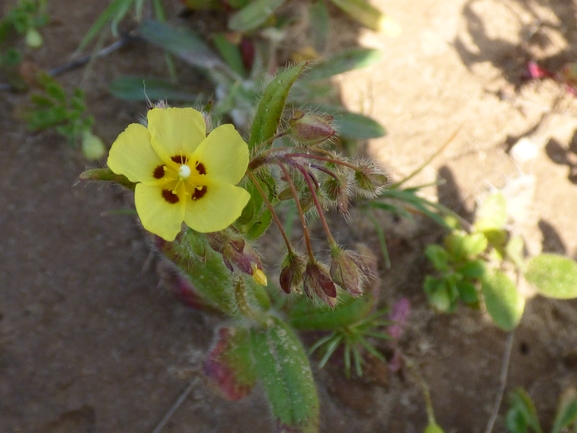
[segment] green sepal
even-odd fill
[[[317,433],[319,426],[319,402],[308,358],[301,343],[291,328],[279,318],[269,317],[266,327],[252,330],[252,352],[255,365],[260,379],[267,395],[278,432],[311,433]]]
[[[87,181],[92,180],[105,181],[109,181],[117,183],[133,191],[135,190],[136,183],[132,182],[125,176],[116,174],[111,170],[107,168],[99,168],[95,169],[90,169],[85,171],[79,175],[79,180]]]
[[[288,321],[295,329],[302,330],[323,330],[327,331],[342,328],[356,323],[368,316],[373,310],[375,306],[375,299],[373,295],[368,293],[360,297],[355,298],[346,293],[339,293],[338,299],[340,303],[333,309],[325,305],[319,306],[315,305],[309,298],[302,296],[295,302],[290,311]]]
[[[263,150],[268,148],[272,145],[272,141],[265,144],[264,143],[275,135],[284,109],[286,99],[292,86],[305,67],[306,63],[302,62],[276,75],[267,86],[259,102],[255,116],[252,124],[250,137],[248,143],[250,151],[263,144],[258,150]]]
[[[525,274],[525,279],[534,286],[541,295],[551,298],[560,299],[571,299],[577,297],[577,264],[574,260],[560,255],[552,254],[541,254],[530,259],[527,265],[527,271]]]
[[[511,331],[516,328],[520,321],[525,307],[525,299],[518,291],[515,284],[504,272],[497,270],[487,270],[482,280],[481,289],[487,311],[497,326],[506,331]]]

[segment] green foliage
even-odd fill
[[[66,138],[70,146],[81,144],[82,150],[86,158],[93,160],[100,159],[105,153],[104,145],[100,139],[91,132],[94,120],[92,116],[88,114],[83,91],[77,87],[70,97],[58,82],[47,74],[41,72],[35,77],[39,90],[30,94],[30,102],[23,115],[29,129],[35,131],[53,129]]]
[[[506,418],[506,424],[507,430],[511,433],[527,433],[529,430],[535,433],[543,433],[535,406],[531,398],[524,389],[520,388],[512,393],[510,399],[510,408],[507,413]],[[561,395],[551,431],[551,433],[559,433],[573,431],[577,431],[577,391],[573,388],[569,388]]]
[[[11,33],[15,32],[25,36],[25,41],[28,46],[32,48],[39,48],[42,44],[42,37],[38,31],[38,29],[48,24],[49,18],[46,12],[46,0],[19,0],[17,5],[10,9],[0,21],[0,46],[7,41]],[[0,60],[0,66],[4,65]]]
[[[503,272],[499,270],[492,270],[483,275],[481,289],[487,311],[497,326],[506,331],[512,331],[520,322],[524,309],[525,303],[525,299],[517,289],[513,281]]]
[[[286,323],[275,317],[270,317],[265,326],[252,331],[252,350],[257,372],[268,397],[272,412],[278,431],[288,431],[302,433],[313,433],[318,431],[319,403],[308,359],[298,338]]]
[[[525,277],[529,283],[533,285],[541,295],[552,298],[559,299],[571,299],[577,297],[577,263],[569,258],[553,254],[542,254],[529,260]]]
[[[316,341],[309,349],[309,355],[319,350],[323,353],[318,366],[322,369],[342,344],[345,373],[348,378],[351,372],[351,365],[354,365],[355,371],[358,376],[362,376],[363,353],[368,353],[386,364],[384,356],[373,346],[369,339],[391,340],[390,336],[379,328],[392,324],[382,319],[388,310],[380,310],[368,316],[366,311],[350,309],[345,309],[346,315],[342,311],[336,313],[336,317],[332,319],[325,313],[324,318],[327,328],[331,327],[334,329],[331,333]],[[314,323],[315,327],[308,329],[318,329],[318,323]],[[322,321],[323,317],[319,314],[321,318],[318,322]],[[355,300],[359,301],[364,298]]]

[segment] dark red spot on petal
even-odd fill
[[[200,188],[196,188],[193,193],[191,199],[193,200],[197,200],[205,196],[205,195],[207,191],[207,186],[201,186]]]
[[[163,189],[161,194],[164,200],[170,204],[174,204],[179,202],[179,197],[171,191],[169,190]]]
[[[205,164],[199,163],[201,162],[197,162],[196,161],[195,168],[200,175],[206,175],[206,169],[204,165]]]
[[[153,172],[153,177],[156,179],[160,179],[164,176],[165,172],[164,169],[164,165],[160,165],[156,167]]]
[[[181,164],[186,164],[187,159],[185,156],[179,155],[175,155],[177,156],[172,156],[171,159],[173,162],[183,165]]]

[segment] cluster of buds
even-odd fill
[[[266,286],[268,281],[264,272],[262,263],[258,254],[254,248],[241,237],[230,229],[219,232],[209,233],[207,236],[208,241],[211,248],[222,255],[224,264],[233,273],[235,268],[244,273],[252,276],[256,283]]]
[[[333,308],[337,302],[337,287],[354,296],[363,294],[363,286],[372,273],[366,261],[360,254],[340,248],[332,236],[324,214],[328,209],[335,208],[344,216],[348,215],[350,201],[356,197],[375,198],[385,186],[387,178],[373,162],[363,159],[354,161],[324,148],[324,144],[332,140],[336,133],[332,124],[333,116],[306,114],[298,109],[289,121],[289,128],[275,137],[288,136],[297,144],[284,148],[270,147],[259,152],[249,164],[249,173],[265,168],[271,173],[277,173],[278,199],[295,201],[302,228],[307,254],[296,251],[285,233],[273,206],[261,192],[281,232],[288,252],[282,262],[279,282],[284,293],[303,292],[311,298],[320,300]],[[312,246],[305,215],[310,212],[315,213],[323,227],[331,253],[330,267],[323,264],[316,258]],[[257,189],[261,190],[258,178],[249,174]]]

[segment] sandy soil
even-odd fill
[[[162,291],[141,232],[132,219],[113,212],[127,207],[127,194],[115,187],[75,183],[86,163],[54,133],[31,134],[10,115],[24,100],[24,96],[3,92],[0,118],[2,171],[0,185],[0,432],[150,432],[190,382],[193,391],[162,432],[267,432],[273,429],[261,391],[237,403],[225,402],[206,385],[198,371],[218,321],[184,307]],[[522,79],[528,59],[554,70],[577,57],[576,5],[572,1],[422,0],[375,2],[399,23],[403,31],[397,39],[362,30],[360,43],[384,49],[384,62],[340,79],[347,106],[373,115],[387,126],[388,136],[370,143],[370,150],[398,180],[411,172],[460,128],[451,145],[414,181],[416,185],[442,178],[448,183],[427,193],[467,217],[481,197],[493,188],[504,188],[510,200],[513,230],[525,235],[529,252],[552,251],[577,257],[576,197],[574,172],[577,123],[575,97],[554,81],[530,82]],[[393,267],[382,272],[381,293],[386,302],[409,296],[414,310],[402,347],[414,358],[430,388],[437,419],[447,432],[483,432],[496,398],[506,337],[479,312],[460,309],[453,315],[437,315],[428,308],[421,287],[428,265],[422,254],[425,244],[439,240],[443,232],[427,222],[385,221]],[[550,425],[559,393],[577,380],[577,303],[532,299],[515,335],[507,391],[523,386],[532,394],[545,425]],[[315,372],[321,398],[322,432],[421,432],[427,423],[421,391],[407,374],[383,378],[382,370],[370,380],[347,380],[334,368]],[[145,109],[140,104],[115,101],[105,90],[109,80],[127,73],[164,74],[162,55],[153,48],[140,46],[125,49],[93,64],[90,71],[76,70],[60,78],[69,88],[82,85],[97,121],[96,131],[108,144]],[[69,6],[69,2],[52,0],[49,11],[56,23],[45,30],[45,46],[32,56],[39,66],[49,68],[67,61],[88,27],[109,2],[101,0]],[[362,225],[350,237],[370,243],[374,234]],[[503,406],[494,431],[504,431]]]

